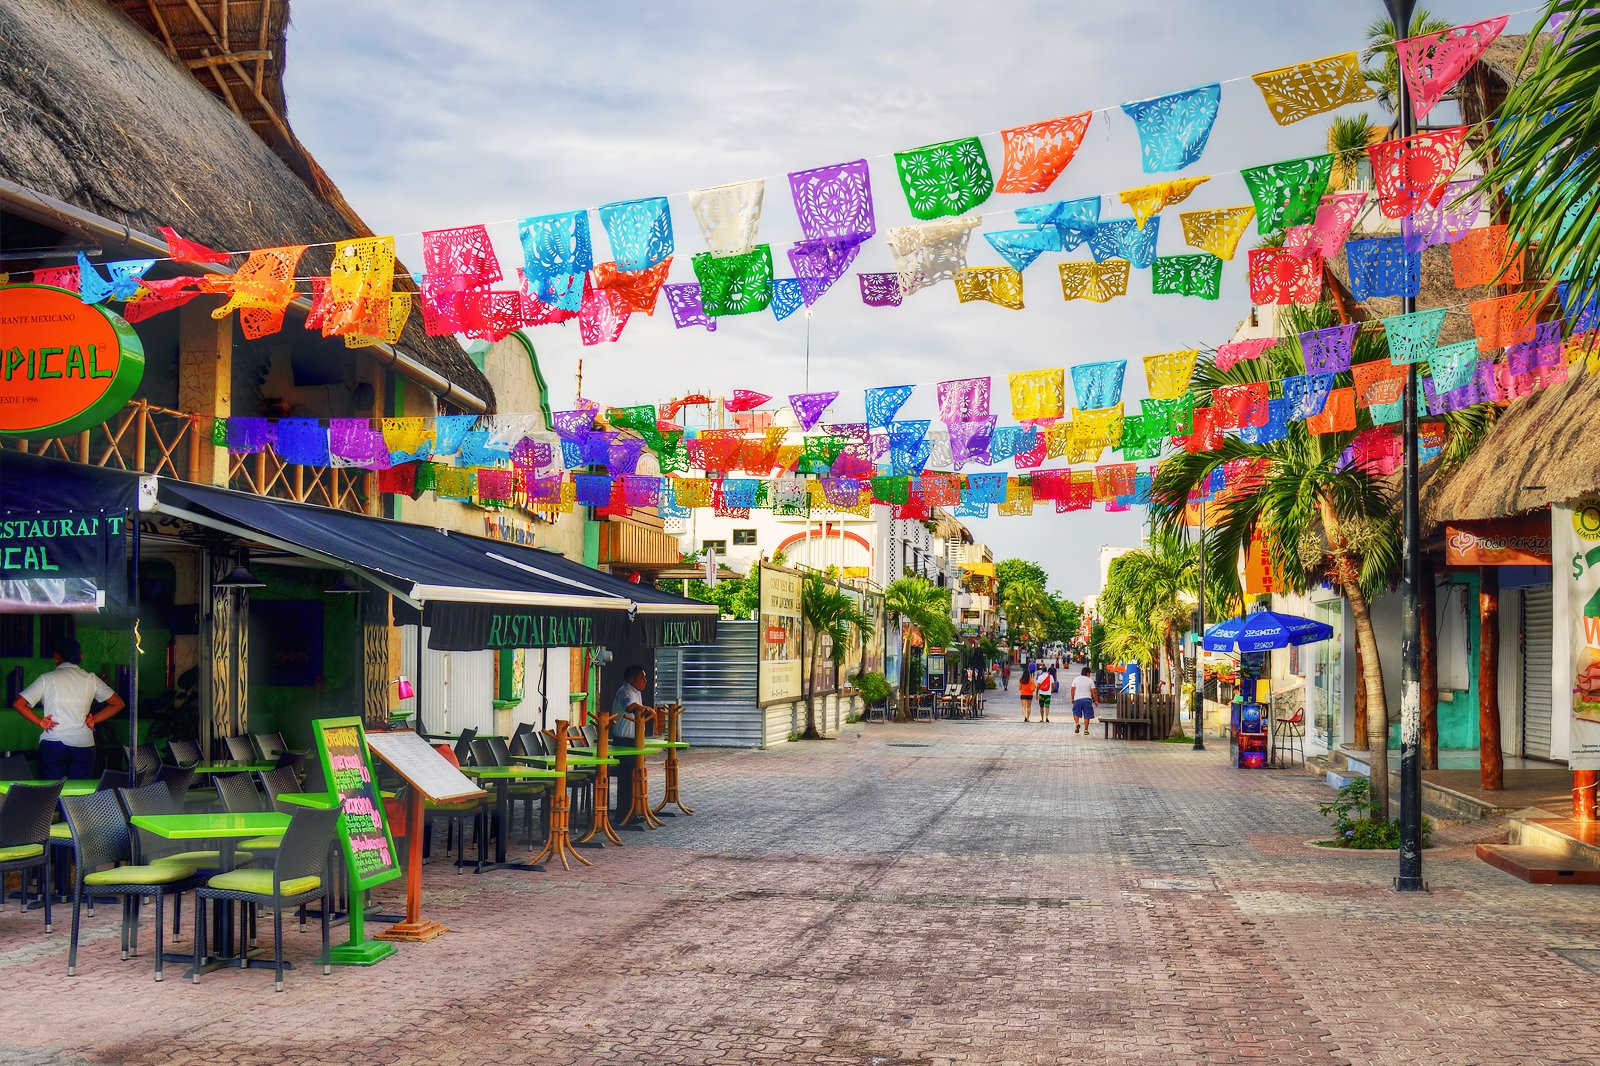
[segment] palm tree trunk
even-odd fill
[[[1331,506],[1324,500],[1321,506],[1325,529],[1334,561],[1334,571],[1338,585],[1349,603],[1357,640],[1360,681],[1366,697],[1366,737],[1368,750],[1370,795],[1378,817],[1387,819],[1389,808],[1388,740],[1389,720],[1381,666],[1381,657],[1370,614],[1370,606],[1360,587],[1358,562],[1351,557],[1340,524]]]
[[[819,639],[813,641],[810,658],[808,664],[809,670],[805,680],[807,712],[806,728],[802,735],[803,739],[820,739],[821,735],[817,729],[815,709],[815,671],[820,643]]]

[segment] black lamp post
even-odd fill
[[[1194,735],[1192,751],[1205,751],[1203,736],[1204,720],[1204,684],[1203,667],[1205,615],[1204,607],[1205,579],[1205,504],[1203,499],[1199,505],[1198,574],[1197,607],[1194,615],[1195,631],[1194,671],[1191,707]]]
[[[1421,646],[1419,596],[1432,591],[1422,589],[1418,465],[1418,415],[1419,381],[1417,363],[1408,364],[1403,421],[1403,517],[1401,590],[1403,611],[1400,730],[1401,748],[1399,811],[1400,831],[1399,871],[1393,886],[1400,892],[1418,892],[1428,890],[1422,876],[1421,787]],[[1399,72],[1395,97],[1399,133],[1402,140],[1416,132],[1404,72]],[[1384,0],[1396,41],[1408,35],[1416,0]],[[1411,314],[1417,309],[1414,296],[1403,297],[1402,313]]]

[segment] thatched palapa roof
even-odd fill
[[[281,84],[287,0],[209,5],[161,0],[113,5],[102,0],[0,0],[0,177],[146,234],[168,224],[190,239],[224,250],[329,242],[370,233],[288,128]],[[413,314],[397,347],[440,376],[492,403],[492,387],[454,339],[429,337]],[[300,266],[302,275],[327,273],[331,247],[309,248]],[[397,272],[397,285],[409,286],[409,279]],[[220,10],[229,12],[224,32]]]

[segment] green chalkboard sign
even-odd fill
[[[361,892],[401,876],[399,861],[388,826],[361,719],[357,717],[315,719],[312,724],[327,789],[336,798],[340,811],[340,836],[353,886]]]

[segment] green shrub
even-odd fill
[[[874,672],[856,675],[850,678],[851,683],[861,696],[866,705],[871,706],[882,702],[890,696],[893,688],[883,674]]]
[[[1342,787],[1334,801],[1319,806],[1319,812],[1334,819],[1332,845],[1338,847],[1365,850],[1398,850],[1400,845],[1400,824],[1398,819],[1383,819],[1371,799],[1369,779],[1358,776]],[[1429,847],[1434,826],[1430,818],[1422,817],[1422,847]]]

